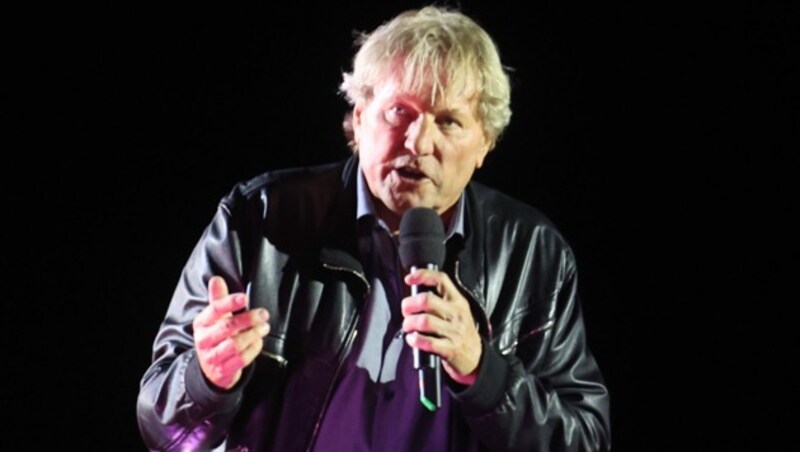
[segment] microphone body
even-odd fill
[[[418,373],[420,396],[420,401],[428,410],[433,411],[441,406],[441,358],[437,355],[413,348],[413,364],[414,368]],[[425,292],[434,292],[433,288],[427,286],[411,285],[411,292],[412,296]],[[438,266],[435,264],[427,264],[426,269],[438,271]],[[411,272],[423,267],[411,266]]]
[[[441,219],[435,210],[428,208],[416,207],[407,210],[401,219],[399,230],[399,253],[403,266],[413,272],[421,268],[425,268],[438,271],[444,263],[445,255],[445,234]],[[437,355],[413,348],[413,358],[414,368],[418,373],[419,379],[420,401],[429,411],[434,411],[441,406],[441,358]],[[413,285],[410,290],[412,295],[435,290],[430,287]]]

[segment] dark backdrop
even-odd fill
[[[797,151],[797,13],[788,6],[703,5],[464,1],[460,5],[497,39],[504,63],[511,68],[513,122],[476,178],[540,208],[558,225],[576,252],[589,339],[611,390],[614,450],[770,450],[775,445],[797,440],[795,375],[788,371],[797,337],[788,309],[797,300],[787,262],[797,255],[788,222],[798,205],[790,196]],[[416,2],[321,2],[322,6],[300,1],[243,8],[120,4],[110,7],[62,7],[11,11],[4,19],[6,74],[3,115],[7,129],[4,164],[6,243],[3,336],[4,443],[19,439],[34,448],[49,441],[114,450],[141,450],[134,409],[139,379],[149,363],[150,346],[186,257],[214,212],[218,200],[237,182],[265,170],[339,160],[349,154],[339,126],[347,104],[336,94],[341,72],[350,67],[353,31],[365,31]]]

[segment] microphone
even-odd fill
[[[415,207],[406,211],[402,217],[399,228],[399,252],[402,265],[412,272],[420,268],[437,270],[444,264],[445,254],[445,234],[441,219],[434,209],[420,207]],[[441,406],[441,358],[437,355],[413,348],[413,357],[414,369],[418,370],[420,394],[420,401],[429,411],[434,411]],[[428,291],[434,291],[432,287],[413,285],[410,290],[412,295]]]

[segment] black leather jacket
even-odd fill
[[[235,450],[306,450],[312,447],[337,374],[353,343],[364,300],[371,288],[357,257],[355,191],[358,162],[354,157],[345,162],[317,167],[270,172],[237,186],[223,201],[187,263],[154,343],[153,362],[142,378],[137,410],[140,429],[147,447],[157,450],[208,450],[225,440],[227,448]],[[536,210],[472,181],[466,189],[466,229],[463,241],[449,241],[445,269],[470,303],[485,344],[476,384],[465,388],[449,382],[455,407],[451,421],[453,450],[475,438],[486,450],[594,451],[610,448],[609,397],[600,372],[586,344],[584,327],[578,298],[575,259],[567,244],[548,220]],[[238,385],[227,392],[213,389],[203,377],[193,351],[192,319],[207,304],[207,282],[212,275],[223,275],[232,291],[250,291],[250,305],[269,309],[271,329],[262,352]]]

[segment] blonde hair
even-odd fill
[[[478,94],[477,113],[487,137],[494,146],[511,118],[509,79],[501,63],[495,43],[485,30],[470,18],[458,11],[443,7],[429,6],[418,10],[405,11],[368,34],[361,34],[356,43],[359,49],[353,60],[353,73],[344,73],[340,91],[351,105],[368,102],[372,98],[376,85],[395,72],[399,66],[401,77],[398,81],[402,89],[416,94],[430,88],[431,102],[454,95]],[[345,133],[354,151],[351,118],[348,114],[344,122]]]

